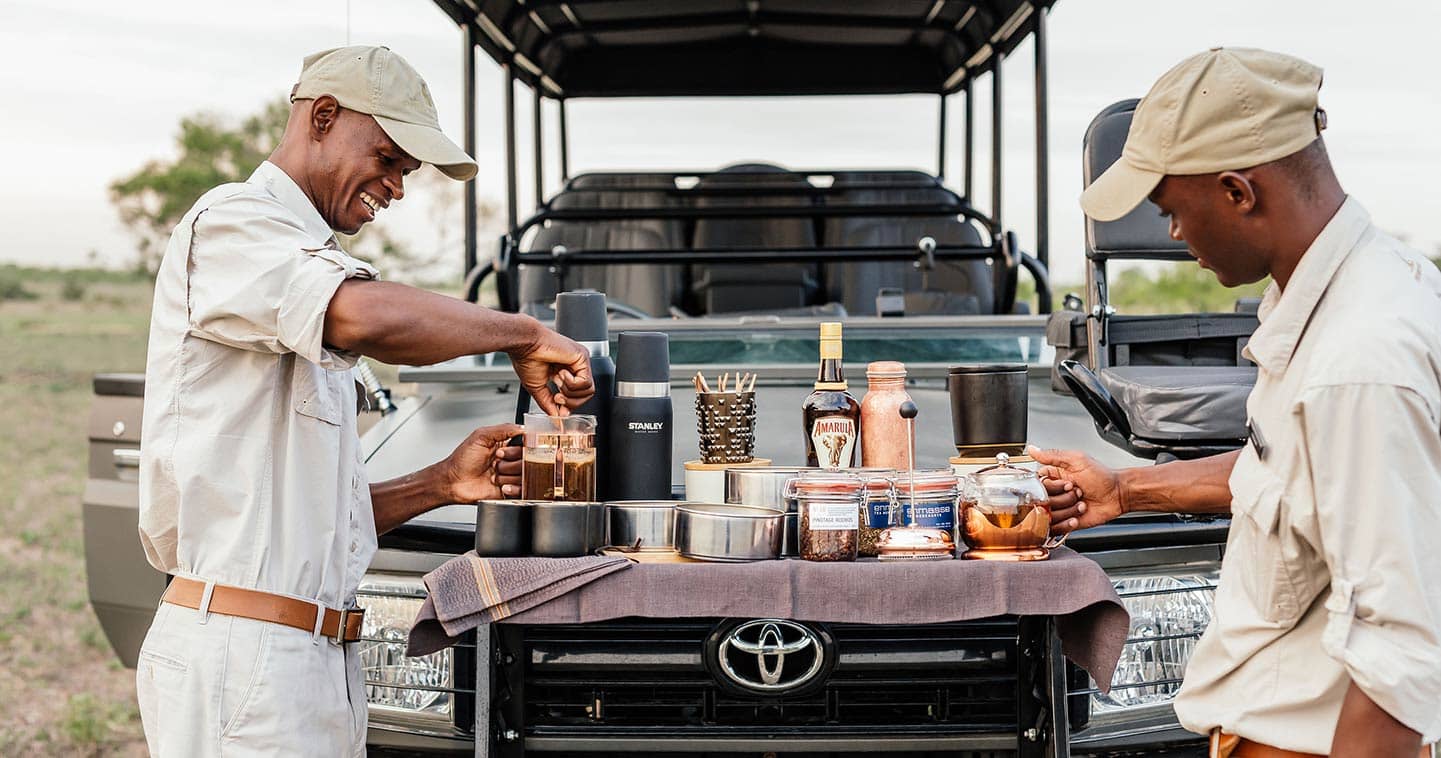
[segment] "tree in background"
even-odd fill
[[[152,273],[156,271],[172,229],[203,193],[220,184],[246,180],[258,165],[267,158],[283,134],[291,105],[280,98],[234,125],[213,114],[195,114],[182,118],[176,140],[176,158],[151,160],[134,173],[110,184],[111,201],[138,241],[136,268]],[[428,166],[406,179],[407,197],[418,196],[426,199],[428,221],[437,232],[433,250],[420,255],[390,230],[370,224],[358,234],[339,238],[347,251],[380,267],[388,278],[459,280],[453,271],[442,273],[446,261],[459,262],[459,237],[454,233],[462,195],[459,186]],[[482,201],[479,208],[481,227],[488,230],[499,217],[495,205]]]
[[[135,173],[117,180],[110,185],[111,198],[122,220],[138,239],[137,267],[153,272],[157,267],[172,229],[202,194],[220,184],[245,180],[270,153],[283,134],[290,106],[282,99],[268,103],[259,113],[247,117],[236,127],[211,114],[196,114],[182,118],[176,141],[178,155],[173,159],[151,160]]]

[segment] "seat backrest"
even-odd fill
[[[684,227],[682,220],[637,217],[629,219],[551,221],[539,229],[524,249],[528,251],[547,251],[561,245],[571,251],[598,250],[672,250],[685,248]],[[566,270],[565,284],[566,290],[593,289],[606,293],[608,297],[638,308],[652,315],[664,317],[682,292],[683,265],[611,264],[590,266],[572,266]],[[671,207],[674,203],[665,192],[637,192],[573,191],[560,193],[550,203],[555,210],[621,210]],[[519,299],[523,309],[536,312],[538,304],[547,307],[557,294],[555,276],[543,265],[520,265],[519,270]]]
[[[1169,235],[1169,222],[1160,216],[1158,207],[1146,199],[1128,214],[1112,222],[1099,222],[1086,217],[1086,251],[1089,258],[1121,257],[1173,260],[1189,259],[1185,243],[1172,240]],[[1083,141],[1083,182],[1087,187],[1120,157],[1138,99],[1129,99],[1115,103],[1101,111],[1087,128]]]
[[[853,314],[872,315],[876,313],[876,296],[882,287],[901,289],[905,294],[907,314],[963,314],[992,313],[995,301],[993,268],[982,259],[938,261],[933,271],[920,271],[909,261],[871,261],[826,264],[824,278],[827,294]],[[928,236],[943,245],[985,246],[981,232],[955,214],[932,216],[828,216],[823,227],[823,243],[827,247],[881,246],[915,248],[921,238]],[[907,189],[855,189],[829,194],[827,203],[841,207],[894,205],[960,206],[956,196],[939,187]]]
[[[770,263],[762,264],[697,264],[690,267],[694,298],[693,309],[706,313],[715,313],[793,308],[814,305],[819,291],[819,266],[809,263]],[[793,191],[810,187],[804,176],[767,164],[741,164],[702,178],[694,188],[696,208],[808,207],[814,203],[809,193]],[[720,249],[746,247],[774,249],[814,249],[817,245],[814,221],[810,216],[766,218],[697,218],[692,243],[696,249]],[[765,192],[771,187],[782,191],[771,194]],[[754,192],[737,193],[737,189],[754,189]],[[727,191],[707,193],[717,189]]]

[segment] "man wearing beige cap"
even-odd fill
[[[333,232],[354,233],[403,194],[404,176],[427,162],[458,181],[475,176],[476,163],[442,134],[427,86],[409,64],[383,47],[347,47],[306,57],[282,142],[247,182],[219,186],[202,196],[175,228],[158,273],[147,360],[140,483],[140,537],[150,563],[173,576],[141,649],[136,684],[148,746],[155,756],[359,755],[365,752],[367,702],[356,642],[362,622],[354,597],[382,533],[437,505],[498,497],[515,480],[517,460],[497,465],[498,450],[519,428],[510,424],[477,429],[446,459],[397,480],[368,484],[356,428],[356,392],[350,371],[362,354],[390,363],[426,364],[471,354],[507,351],[525,389],[550,413],[583,402],[592,391],[586,350],[533,320],[376,279],[376,270],[343,251]]]
[[[1432,263],[1375,227],[1359,203],[1342,192],[1319,136],[1327,121],[1317,103],[1322,71],[1305,61],[1261,50],[1216,48],[1184,61],[1161,77],[1137,107],[1122,157],[1081,195],[1084,212],[1098,221],[1118,219],[1149,198],[1170,221],[1171,235],[1228,286],[1272,277],[1259,310],[1260,324],[1243,352],[1259,369],[1248,403],[1250,439],[1240,451],[1203,459],[1114,472],[1076,451],[1034,451],[1047,478],[1070,481],[1074,491],[1054,498],[1053,528],[1060,533],[1102,524],[1130,510],[1231,514],[1230,528],[1211,624],[1194,650],[1174,709],[1184,727],[1211,736],[1213,754],[1240,756],[1414,756],[1441,735],[1441,326],[1441,275]]]

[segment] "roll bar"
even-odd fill
[[[990,61],[982,60],[956,74],[965,75],[958,88],[950,84],[939,94],[937,178],[945,177],[947,113],[947,94],[957,90],[965,95],[963,197],[973,199],[974,159],[974,104],[973,81],[977,72],[989,71],[992,75],[991,122],[992,127],[991,156],[992,179],[990,216],[961,212],[984,222],[994,236],[1002,229],[1002,135],[1001,122],[1003,49],[994,48]],[[565,97],[553,90],[534,85],[534,157],[536,196],[542,210],[520,227],[517,204],[517,157],[515,126],[515,59],[502,62],[506,152],[507,239],[516,240],[545,213],[554,213],[544,205],[542,98],[551,97],[558,102],[560,170],[563,184],[570,180]],[[1032,5],[1035,60],[1036,256],[1020,256],[1020,262],[1035,276],[1049,269],[1049,210],[1047,18],[1048,4]],[[446,12],[459,23],[463,41],[465,73],[463,77],[464,143],[468,152],[474,155],[477,135],[475,78],[476,50],[483,36],[474,21],[452,8]],[[475,179],[466,182],[464,224],[464,261],[467,277],[479,272]],[[1038,275],[1037,281],[1041,312],[1050,312],[1049,284]],[[866,208],[859,215],[879,215],[890,210]],[[575,216],[548,215],[541,219],[580,218]],[[493,265],[490,270],[503,275],[503,267]],[[816,215],[817,209],[809,209],[803,215]]]

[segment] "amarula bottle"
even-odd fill
[[[808,466],[834,469],[854,467],[860,428],[860,404],[847,391],[847,384],[842,373],[842,325],[838,322],[825,322],[820,325],[820,367],[813,391],[803,403],[803,423],[807,461]]]

